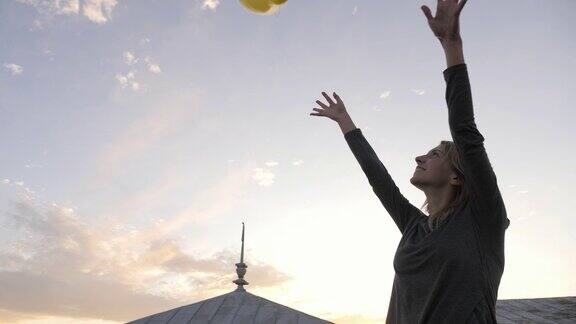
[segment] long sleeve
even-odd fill
[[[409,223],[419,217],[426,217],[419,209],[411,204],[401,193],[388,172],[372,148],[363,135],[360,129],[358,128],[343,134],[349,146],[360,165],[375,193],[396,224],[400,231],[403,233]]]
[[[454,142],[458,149],[463,166],[464,175],[471,192],[471,199],[478,211],[475,215],[477,223],[485,229],[496,229],[503,225],[507,228],[509,224],[502,197],[497,184],[497,180],[484,146],[484,138],[477,128],[475,123],[470,83],[466,63],[450,66],[442,73],[447,84],[446,93],[446,99],[448,107],[450,131]]]

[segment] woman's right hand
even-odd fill
[[[323,109],[317,108],[312,108],[318,113],[310,113],[310,115],[317,116],[322,116],[327,117],[339,123],[350,117],[347,112],[344,104],[340,97],[334,92],[333,95],[336,101],[335,103],[324,91],[322,94],[327,101],[329,105],[328,106],[319,100],[315,101]]]

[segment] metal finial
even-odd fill
[[[245,225],[243,221],[242,223],[243,227],[242,228],[241,247],[241,258],[240,263],[243,263],[244,253],[244,235],[245,231],[244,226]]]
[[[247,265],[243,262],[244,256],[244,222],[242,222],[243,228],[242,226],[241,249],[241,256],[240,263],[236,263],[236,272],[238,276],[238,279],[237,279],[232,282],[238,285],[237,290],[245,291],[244,287],[242,286],[249,284],[244,278],[243,278],[246,272]]]

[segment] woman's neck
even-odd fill
[[[430,216],[438,212],[444,208],[449,204],[453,197],[453,188],[449,185],[439,188],[431,188],[425,191],[428,203],[428,209]]]

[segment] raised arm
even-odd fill
[[[352,120],[346,111],[344,104],[338,95],[334,93],[335,103],[326,93],[322,93],[329,105],[327,105],[320,101],[315,101],[323,108],[312,108],[318,112],[310,114],[312,115],[328,117],[337,122],[349,146],[360,165],[375,193],[396,224],[402,234],[410,223],[419,217],[427,217],[418,208],[414,206],[402,195],[384,166],[381,162],[372,148],[364,137],[360,129],[355,126]]]
[[[468,75],[467,67],[464,61],[462,41],[459,31],[459,15],[467,0],[445,0],[438,3],[436,17],[432,17],[429,8],[425,6],[421,7],[428,20],[429,26],[440,41],[446,56],[447,67],[443,73],[447,86],[445,95],[448,107],[449,123],[452,139],[458,149],[463,166],[465,179],[471,191],[473,204],[478,212],[474,214],[479,225],[486,229],[494,229],[509,225],[502,197],[497,184],[497,180],[484,146],[484,138],[477,128],[475,123],[470,83]]]
[[[483,135],[477,129],[474,118],[471,90],[466,63],[450,66],[443,72],[446,83],[446,98],[448,109],[450,132],[459,152],[463,166],[465,179],[470,186],[475,204],[479,213],[474,213],[481,219],[477,220],[480,225],[492,228],[501,226],[503,221],[507,221],[502,197],[497,184],[497,179],[485,150]]]
[[[410,223],[420,217],[426,217],[425,214],[407,200],[401,193],[387,170],[363,135],[360,129],[358,128],[345,133],[344,137],[367,178],[374,192],[396,224],[402,234]]]

